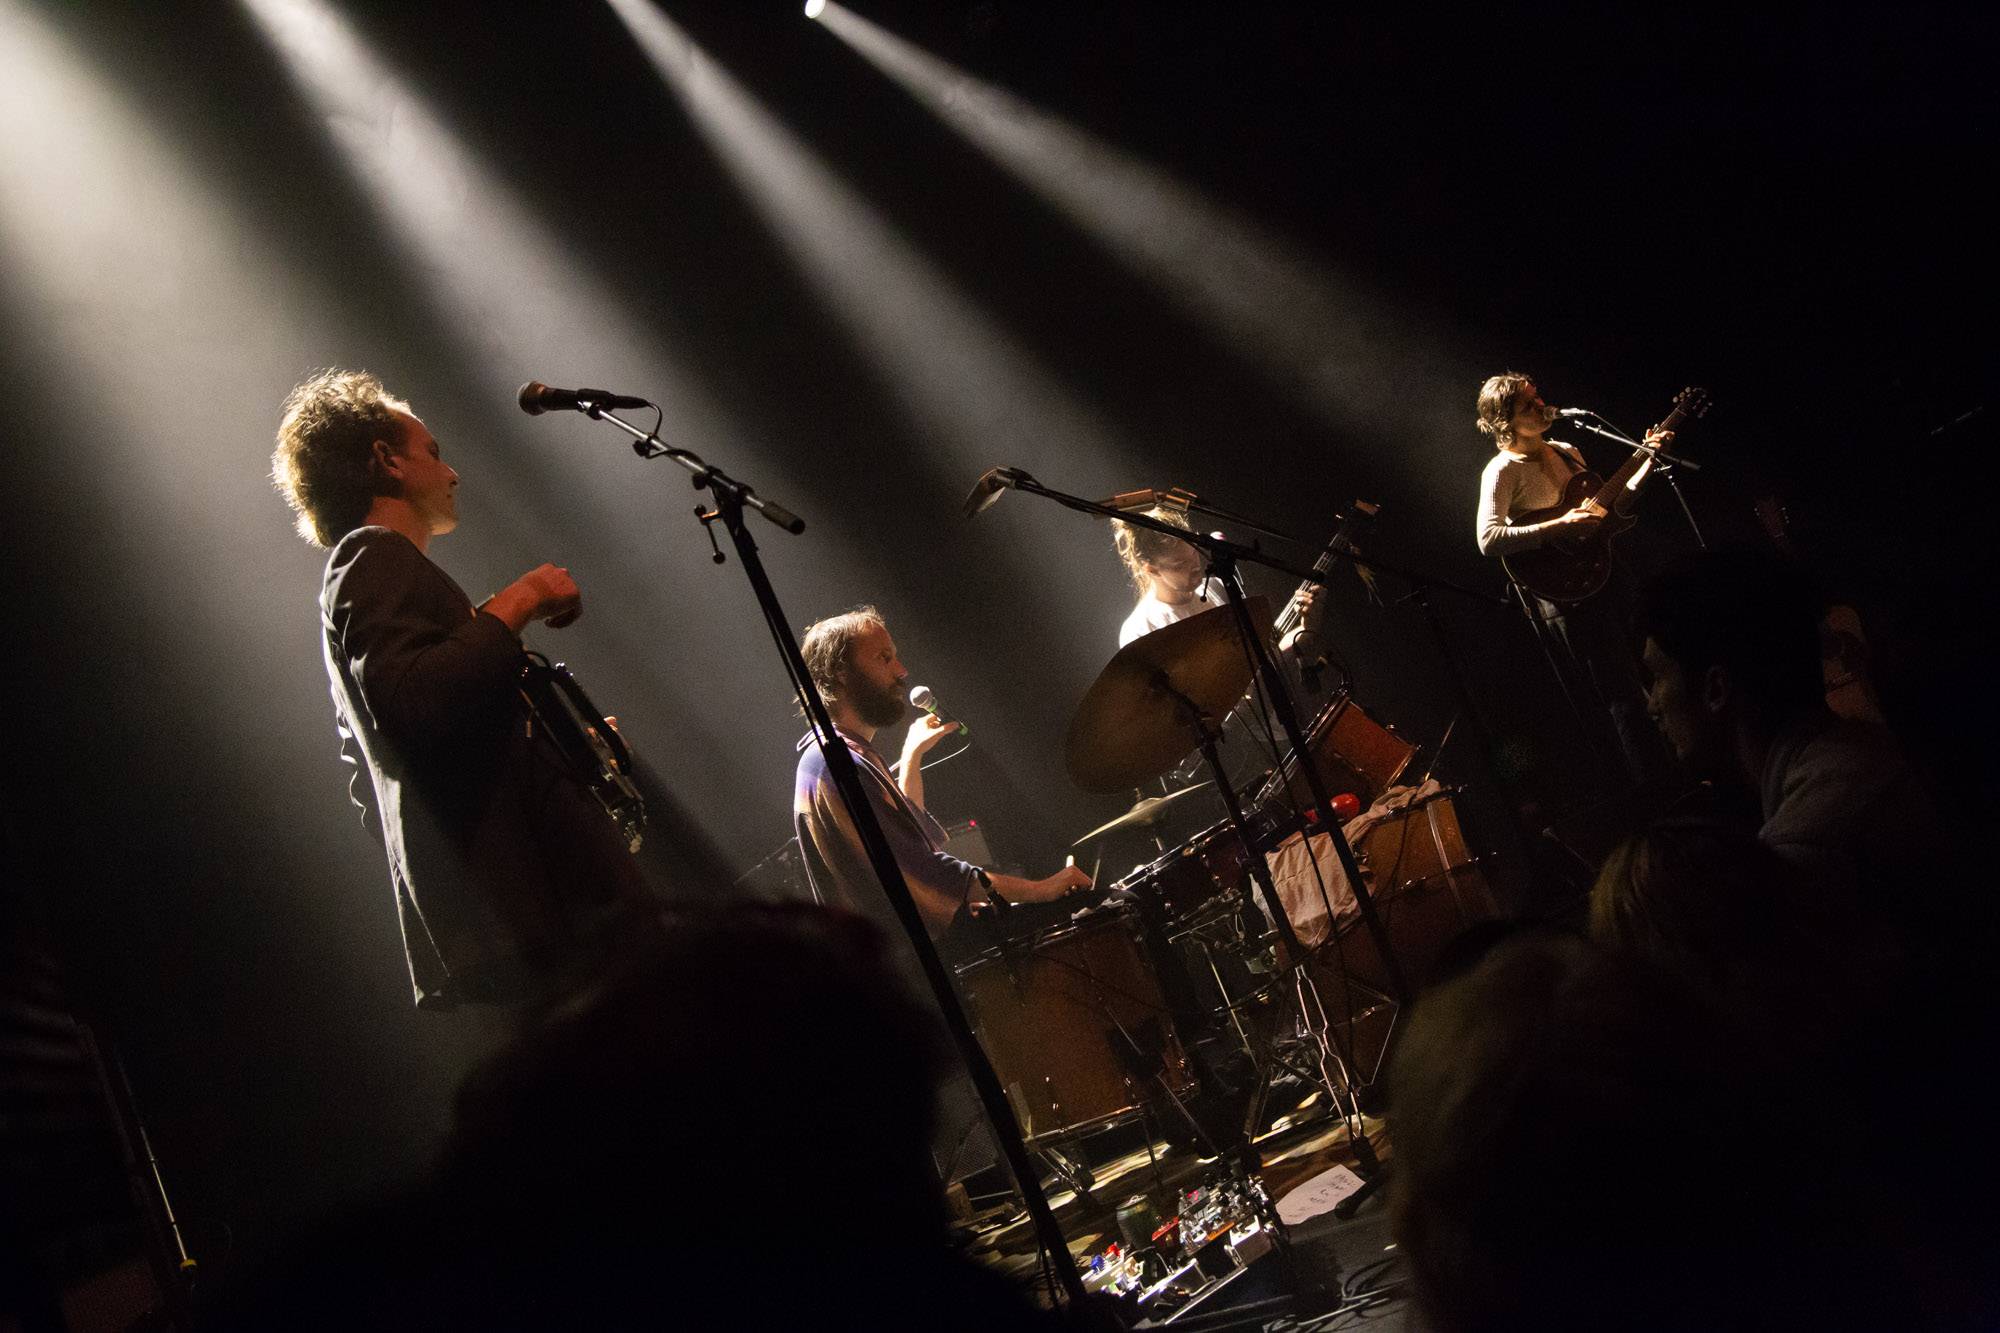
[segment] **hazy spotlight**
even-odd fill
[[[1117,258],[1187,308],[1217,326],[1251,361],[1326,419],[1352,424],[1396,405],[1389,386],[1437,379],[1428,367],[1448,358],[1438,330],[1412,321],[1311,255],[1157,169],[996,87],[984,83],[834,2],[821,20],[832,31],[966,139],[988,153],[1109,249]]]
[[[1080,486],[1120,484],[1114,478],[1148,474],[1138,455],[1104,420],[1070,396],[970,298],[930,263],[657,8],[645,0],[609,0],[688,115],[826,307],[844,323],[880,387],[911,421],[922,457],[856,458],[854,468],[913,468],[936,478],[942,489],[922,511],[908,514],[908,540],[940,521],[954,524],[962,493],[985,468],[1003,462]],[[1086,643],[1106,632],[1089,613],[1092,591],[1116,578],[1104,563],[1109,542],[1098,527],[1031,513],[1025,505],[1014,518],[987,522],[961,539],[979,544],[986,570],[1009,569],[1021,590],[1021,603],[1038,607],[1034,631],[1054,641]],[[869,534],[902,565],[901,578],[916,574],[904,549]],[[1017,752],[1016,763],[1041,762]]]
[[[727,435],[720,413],[647,332],[631,322],[621,301],[576,264],[550,234],[521,208],[508,188],[472,157],[430,108],[360,40],[342,16],[322,0],[243,0],[351,165],[355,174],[422,270],[432,275],[431,294],[462,332],[469,356],[491,375],[484,387],[498,404],[509,402],[522,379],[613,383],[665,403],[669,424],[690,448],[707,448]]]
[[[1108,423],[1074,400],[949,279],[915,252],[872,208],[816,159],[801,142],[649,0],[609,0],[692,120],[809,280],[856,333],[882,374],[882,381],[922,428],[947,448],[968,482],[982,469],[1003,460],[1034,470],[1038,461],[1118,448]]]
[[[233,464],[241,445],[224,428],[181,434],[168,424],[194,413],[212,422],[237,373],[237,345],[266,335],[287,299],[287,279],[243,232],[241,217],[210,189],[198,164],[159,136],[153,118],[131,105],[51,27],[9,3],[0,5],[0,123],[23,129],[0,137],[0,258],[34,307],[24,318],[34,340],[18,349],[63,385],[75,407],[89,413],[91,452],[78,458],[34,450],[23,436],[19,461],[76,471],[84,483],[74,494],[105,504],[105,535],[144,542],[161,531],[240,538],[240,514],[230,513],[215,471]],[[268,505],[268,487],[251,477],[258,504]]]
[[[9,271],[3,287],[26,308],[0,310],[13,359],[24,367],[23,401],[45,391],[69,419],[32,421],[20,404],[1,468],[11,496],[47,493],[53,505],[18,517],[15,534],[45,532],[53,519],[74,549],[34,548],[38,586],[83,601],[34,608],[48,661],[74,656],[85,674],[124,661],[132,698],[93,699],[86,712],[93,726],[127,708],[141,711],[152,734],[175,736],[176,755],[202,776],[199,790],[221,800],[236,767],[264,765],[289,742],[270,721],[282,691],[267,668],[302,641],[296,623],[266,614],[275,596],[268,552],[298,547],[276,514],[259,447],[275,418],[267,377],[287,346],[287,313],[323,295],[277,260],[192,156],[160,134],[158,113],[129,100],[86,49],[8,0],[0,0],[0,123],[33,130],[0,136],[0,261]],[[240,814],[247,826],[279,820],[285,800],[260,787]],[[121,783],[151,763],[120,743]],[[95,605],[86,635],[77,634],[78,605]],[[85,729],[71,737],[84,753],[103,736]]]
[[[806,0],[804,7],[805,16],[811,19],[818,20],[824,13],[827,6],[826,0]]]

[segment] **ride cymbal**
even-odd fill
[[[1065,763],[1072,780],[1085,791],[1107,793],[1130,789],[1162,775],[1199,745],[1202,726],[1216,727],[1244,695],[1254,674],[1250,653],[1229,607],[1219,606],[1140,637],[1118,651],[1090,687],[1070,722],[1065,745]],[[1267,599],[1260,596],[1247,601],[1249,617],[1268,641],[1270,618]]]

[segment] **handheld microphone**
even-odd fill
[[[539,382],[530,381],[519,389],[517,400],[522,410],[530,415],[538,415],[551,410],[571,410],[589,412],[604,410],[635,409],[654,406],[644,398],[618,395],[602,390],[583,388],[571,390],[551,387]]]
[[[939,723],[956,726],[957,733],[961,736],[969,736],[969,729],[966,724],[948,715],[940,708],[932,691],[927,686],[919,685],[909,689],[908,697],[910,704],[926,712]]]
[[[1556,410],[1556,416],[1560,419],[1571,419],[1579,417],[1596,415],[1593,410],[1577,407],[1567,407]]]

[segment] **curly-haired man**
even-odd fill
[[[548,995],[578,972],[612,934],[611,926],[646,900],[644,882],[609,820],[541,738],[521,726],[522,630],[536,620],[560,629],[581,614],[581,593],[565,568],[543,563],[478,606],[428,556],[429,542],[457,527],[457,475],[424,422],[366,372],[328,370],[297,386],[285,401],[272,472],[307,541],[330,551],[320,597],[324,647],[344,760],[356,767],[349,792],[387,853],[416,1002],[425,1008],[469,1001],[506,1003]]]

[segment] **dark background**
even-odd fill
[[[1058,762],[1069,711],[1112,650],[1131,594],[1098,526],[1023,495],[966,524],[957,504],[984,467],[1010,463],[1081,494],[1180,484],[1316,544],[1357,496],[1382,504],[1377,554],[1492,593],[1501,585],[1470,537],[1477,477],[1491,447],[1471,426],[1479,381],[1507,367],[1638,432],[1689,382],[1708,387],[1717,406],[1685,439],[1688,498],[1713,536],[1756,537],[1751,500],[1777,494],[1830,586],[1862,608],[1895,717],[1968,809],[1990,809],[1971,745],[1984,731],[1967,626],[1985,615],[1993,388],[1992,21],[1985,6],[1732,13],[1669,5],[1483,11],[1476,21],[1326,5],[857,3],[858,13],[1226,212],[1226,232],[1165,212],[1146,226],[1266,321],[1280,351],[1234,335],[1134,268],[789,3],[674,4],[674,20],[872,219],[867,245],[838,250],[856,214],[798,187],[777,229],[606,6],[558,4],[504,23],[484,4],[349,5],[355,36],[398,80],[345,88],[358,112],[317,111],[246,11],[230,6],[5,4],[17,61],[0,291],[12,737],[7,849],[85,1007],[123,1049],[179,1209],[207,1253],[259,1254],[319,1209],[404,1177],[429,1159],[457,1077],[494,1035],[475,1020],[412,1011],[381,857],[345,804],[312,605],[322,557],[295,538],[266,477],[279,400],[315,366],[366,365],[412,401],[461,473],[463,528],[431,551],[477,600],[544,558],[573,568],[589,610],[574,630],[530,634],[622,719],[678,817],[742,871],[785,839],[797,721],[740,571],[711,565],[683,475],[638,462],[606,426],[515,412],[510,387],[531,378],[661,397],[671,433],[806,517],[804,537],[756,531],[794,626],[865,600],[883,608],[913,671],[977,728],[978,748],[930,779],[940,814],[982,819],[1001,860],[1047,874],[1069,841],[1125,804],[1073,791]],[[1445,594],[1438,606],[1517,776],[1545,800],[1571,802],[1558,702],[1518,618]],[[1447,671],[1414,610],[1369,605],[1350,576],[1330,596],[1359,697],[1414,738],[1435,742],[1455,712]],[[1688,544],[1684,522],[1661,492],[1626,549],[1641,569]],[[399,223],[341,146],[373,144],[419,201]],[[412,95],[456,138],[470,172],[412,150]],[[936,325],[897,340],[895,301],[914,275]],[[54,87],[93,80],[87,100],[20,101],[24,68]],[[798,236],[833,241],[838,276],[811,279]],[[729,891],[668,872],[675,895]],[[1492,786],[1479,754],[1449,775]]]

